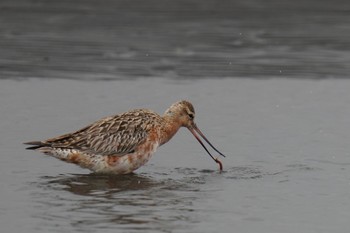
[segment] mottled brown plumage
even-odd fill
[[[193,121],[195,113],[193,106],[189,101],[180,101],[170,106],[162,116],[150,110],[144,109],[138,109],[101,119],[75,132],[42,141],[27,142],[26,144],[33,145],[29,149],[35,149],[65,161],[78,164],[82,167],[88,168],[96,172],[122,174],[129,173],[146,163],[159,146],[170,140],[175,134],[179,128],[183,126],[188,128],[200,142],[204,146],[195,132],[196,131],[212,146],[210,143],[199,130]],[[217,162],[219,162],[210,155]],[[204,147],[208,153],[208,150]]]

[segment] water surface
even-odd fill
[[[350,62],[349,41],[350,31],[349,0],[325,1],[316,0],[298,1],[274,0],[214,1],[206,0],[166,1],[162,0],[138,1],[86,0],[82,1],[1,0],[0,7],[0,220],[1,232],[177,232],[196,233],[229,232],[342,233],[348,230],[350,215],[350,146],[350,91]],[[161,113],[174,102],[182,99],[189,99],[196,108],[196,123],[207,136],[227,157],[222,159],[224,170],[221,174],[216,165],[186,129],[181,129],[172,140],[160,148],[149,163],[130,176],[100,176],[71,164],[67,164],[34,151],[26,151],[22,142],[49,138],[78,129],[102,117],[126,111],[132,108],[149,108]]]
[[[350,2],[345,0],[328,1],[324,0],[291,1],[287,0],[220,0],[192,0],[176,1],[168,0],[130,1],[112,0],[56,1],[34,0],[3,0],[0,4],[0,52],[2,56],[0,60],[0,78],[24,78],[33,77],[79,79],[119,79],[143,77],[164,77],[180,79],[231,77],[260,77],[321,78],[348,77],[350,66],[349,50],[350,46]]]
[[[344,232],[348,225],[350,203],[348,195],[350,189],[349,170],[349,124],[350,82],[346,80],[324,80],[320,81],[277,79],[264,80],[240,79],[206,80],[177,82],[156,78],[132,81],[87,82],[63,80],[38,80],[22,81],[2,80],[0,90],[1,118],[1,149],[0,166],[1,176],[0,221],[3,230],[7,232],[211,232],[231,232],[233,228],[240,232]],[[98,118],[135,107],[148,107],[162,113],[172,102],[183,98],[190,99],[196,107],[197,123],[213,143],[226,154],[228,158],[223,158],[224,171],[220,173],[217,166],[186,129],[182,129],[171,141],[160,148],[148,164],[132,175],[122,176],[100,176],[71,164],[67,164],[34,151],[25,151],[21,142],[51,137],[80,128]]]

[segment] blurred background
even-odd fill
[[[350,68],[350,16],[350,2],[345,0],[309,0],[299,1],[277,0],[176,0],[131,0],[77,0],[73,1],[21,0],[1,0],[0,5],[0,78],[14,78],[23,79],[32,77],[76,79],[90,80],[123,79],[142,77],[158,77],[182,79],[199,78],[243,77],[254,78],[278,77],[301,78],[347,78]]]

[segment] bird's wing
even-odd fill
[[[129,112],[119,115],[104,118],[82,129],[71,134],[63,135],[59,137],[47,140],[46,143],[50,143],[51,146],[56,147],[72,148],[96,154],[121,156],[132,152],[147,139],[148,133],[154,123],[154,118],[157,118],[157,115],[152,113],[153,112],[146,113],[140,110]]]

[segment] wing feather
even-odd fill
[[[104,118],[82,129],[70,134],[63,135],[59,137],[44,141],[54,147],[60,147],[77,149],[88,152],[105,155],[117,155],[121,156],[132,152],[147,139],[148,133],[153,126],[159,122],[160,116],[152,111],[146,110],[135,110],[122,114]]]

